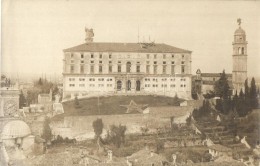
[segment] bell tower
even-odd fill
[[[237,19],[238,25],[239,26],[236,30],[234,34],[233,51],[233,62],[232,81],[234,90],[233,91],[233,95],[236,91],[239,93],[241,89],[244,91],[244,83],[247,78],[247,46],[246,35],[245,31],[241,28],[241,18]]]

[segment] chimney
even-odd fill
[[[176,154],[172,154],[172,160],[173,158],[172,165],[175,166],[176,166],[176,161],[177,157]]]
[[[113,159],[113,155],[111,150],[108,150],[108,161],[112,161]]]
[[[154,156],[154,151],[150,151],[151,158],[152,157]]]

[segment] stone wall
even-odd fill
[[[104,126],[103,137],[106,133],[106,130],[108,130],[110,125],[114,125],[113,124],[117,125],[121,124],[127,126],[127,130],[126,132],[127,134],[134,133],[141,133],[140,127],[148,127],[150,130],[150,132],[156,131],[157,128],[164,128],[165,126],[169,127],[170,125],[170,118],[166,118],[154,117],[148,114],[124,114],[122,115],[117,115],[83,116],[71,116],[65,117],[63,121],[55,121],[50,124],[54,136],[60,135],[61,136],[65,138],[67,137],[71,139],[74,138],[79,139],[77,140],[91,139],[94,137],[94,133],[93,129],[92,124],[97,118],[101,118],[104,124]]]

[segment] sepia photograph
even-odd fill
[[[1,0],[1,37],[0,72],[1,76],[0,95],[0,166],[260,166],[260,1],[250,0],[135,0]]]

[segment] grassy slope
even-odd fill
[[[161,96],[113,96],[109,97],[100,97],[99,100],[100,108],[99,106],[100,114],[104,115],[115,114],[124,114],[126,111],[128,109],[119,105],[129,105],[130,101],[132,100],[137,103],[136,104],[140,105],[144,105],[148,104],[148,106],[165,106],[176,105],[177,101],[173,98]],[[71,101],[63,103],[64,111],[65,111],[65,115],[97,115],[99,114],[98,107],[98,100],[97,96],[92,98],[85,99],[81,99],[79,100],[80,106],[80,108],[76,108],[74,102],[75,101]],[[180,100],[181,102],[181,99],[177,99]]]

